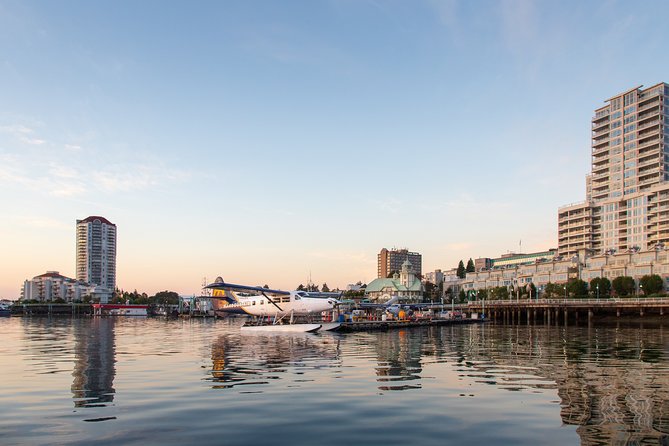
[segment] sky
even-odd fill
[[[377,255],[382,248],[405,248],[423,254],[423,272],[456,267],[459,260],[557,248],[557,207],[585,199],[585,176],[590,170],[590,128],[593,111],[614,95],[637,86],[669,81],[669,59],[667,55],[669,1],[591,1],[325,0],[174,2],[154,1],[0,1],[0,298],[17,299],[24,280],[51,270],[75,277],[75,220],[98,214],[118,225],[117,285],[124,290],[154,293],[163,289],[198,295],[203,284],[220,276],[229,282],[293,289],[309,280],[332,288],[375,279]]]

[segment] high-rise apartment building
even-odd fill
[[[76,228],[76,279],[105,288],[112,294],[116,284],[116,246],[117,234],[116,225],[101,216],[91,216],[83,220],[77,220]]]
[[[390,250],[383,248],[377,256],[377,278],[388,278],[392,273],[401,271],[403,263],[407,260],[410,262],[413,273],[417,275],[422,275],[422,257],[420,253],[410,252],[406,249],[395,250],[397,249]]]
[[[561,207],[558,211],[558,254],[571,256],[582,251],[591,254],[632,250],[644,250],[669,243],[669,85],[661,83],[645,89],[640,86],[617,95],[607,100],[606,105],[596,110],[592,122],[591,173],[586,176],[586,201]]]

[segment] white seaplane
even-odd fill
[[[218,277],[215,282],[206,286],[207,289],[212,289],[212,298],[219,300],[215,305],[215,312],[230,314],[244,314],[254,316],[257,323],[242,325],[243,330],[282,332],[315,332],[322,328],[335,329],[334,325],[325,327],[320,323],[296,323],[293,317],[318,314],[325,311],[333,310],[339,303],[340,293],[308,292],[299,290],[293,291],[276,290],[260,287],[232,284],[224,282],[222,278]],[[286,317],[290,317],[288,321],[284,321]]]

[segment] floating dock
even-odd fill
[[[341,332],[370,331],[420,327],[450,325],[459,325],[481,323],[486,322],[486,319],[428,319],[415,321],[407,320],[368,321],[370,320],[348,322],[342,322],[336,331]]]

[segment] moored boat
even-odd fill
[[[94,315],[98,316],[102,316],[106,315],[111,316],[147,316],[148,305],[115,304],[93,304]]]

